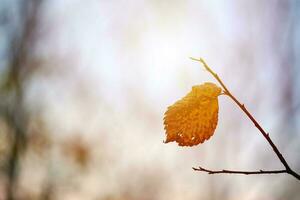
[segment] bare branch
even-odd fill
[[[287,171],[285,170],[265,170],[249,171],[242,171],[228,170],[222,169],[224,170],[212,170],[201,167],[197,168],[192,168],[196,171],[208,172],[206,173],[210,174],[242,174],[246,175],[259,174],[272,174],[287,173]]]

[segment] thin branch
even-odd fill
[[[287,173],[287,171],[285,170],[273,170],[265,171],[267,170],[250,171],[243,171],[227,170],[212,170],[201,167],[197,168],[192,168],[196,171],[208,172],[206,173],[210,174],[242,174],[246,175],[257,174],[272,174]]]
[[[280,172],[283,173],[287,173],[293,176],[297,179],[300,180],[300,175],[295,172],[292,170],[283,156],[271,139],[269,135],[261,126],[246,108],[244,104],[240,103],[232,94],[228,89],[223,82],[215,72],[211,70],[211,69],[202,58],[198,59],[194,58],[190,58],[203,64],[204,68],[210,73],[211,73],[213,77],[217,80],[222,87],[224,91],[224,95],[225,94],[231,98],[241,109],[244,112],[257,128],[263,136],[268,142],[279,159],[285,168],[284,172]],[[276,169],[275,172],[279,172]],[[199,170],[202,171],[206,171],[204,170]],[[227,171],[229,170],[224,170]]]

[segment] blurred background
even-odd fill
[[[296,0],[216,1],[179,0],[117,1],[93,0],[89,1],[71,0],[1,0],[0,7],[0,199],[33,200],[37,199],[60,200],[90,199],[95,200],[194,200],[203,199],[254,200],[300,199],[300,183],[293,177],[285,174],[273,175],[209,175],[191,170],[199,165],[212,169],[255,170],[260,169],[271,170],[283,167],[269,145],[254,126],[229,98],[224,96],[219,97],[219,121],[214,137],[197,147],[178,147],[176,143],[164,144],[165,134],[163,127],[163,117],[167,107],[188,93],[193,86],[207,81],[216,82],[200,64],[188,58],[202,56],[218,74],[236,97],[241,100],[266,130],[294,170],[300,173],[300,57],[300,2]]]

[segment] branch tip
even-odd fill
[[[193,57],[189,57],[191,60],[198,61],[200,62],[202,60],[194,58]]]

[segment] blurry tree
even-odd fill
[[[28,1],[10,1],[4,2],[0,18],[1,18],[1,30],[7,42],[2,56],[4,61],[2,66],[1,88],[0,92],[1,98],[1,102],[0,106],[1,116],[11,131],[11,142],[6,166],[7,182],[7,188],[6,193],[7,199],[15,199],[16,188],[18,181],[18,173],[20,169],[20,157],[26,148],[27,140],[26,131],[28,118],[26,108],[24,107],[23,96],[24,82],[29,73],[30,69],[29,65],[30,53],[34,45],[36,28],[37,24],[39,7],[42,1],[38,0],[30,0]]]

